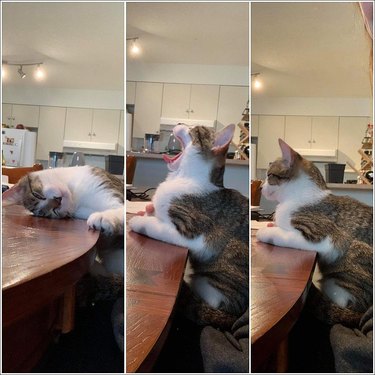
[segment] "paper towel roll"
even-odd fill
[[[36,141],[37,134],[34,132],[26,131],[25,134],[23,152],[21,164],[21,166],[29,167],[34,165],[35,163]]]
[[[131,113],[127,113],[126,116],[126,125],[125,123],[126,131],[126,151],[131,151],[132,139],[132,125],[133,117]]]

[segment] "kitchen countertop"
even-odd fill
[[[373,189],[373,185],[361,184],[352,184],[334,183],[327,183],[327,185],[328,189],[332,189],[353,190],[357,190],[361,191],[371,190]]]
[[[151,159],[158,159],[162,160],[163,158],[163,154],[157,153],[151,153],[133,152],[128,152],[125,154],[132,156],[134,156],[138,158]],[[229,165],[236,165],[240,166],[242,165],[247,166],[249,165],[249,161],[247,160],[227,159],[226,160],[226,164]]]

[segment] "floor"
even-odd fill
[[[33,371],[41,373],[119,373],[124,371],[124,357],[122,352],[118,347],[113,336],[110,316],[112,309],[113,302],[99,302],[93,306],[81,308],[77,311],[75,329],[69,334],[61,335],[58,342],[52,345],[42,360]]]

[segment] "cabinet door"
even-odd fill
[[[125,111],[121,110],[120,117],[119,129],[118,142],[117,154],[120,155],[124,155],[124,116],[124,112]]]
[[[281,156],[281,152],[278,143],[278,138],[284,139],[285,123],[285,116],[259,116],[259,131],[257,153],[257,168],[262,169],[267,169],[270,162]]]
[[[337,149],[338,145],[338,131],[339,117],[312,117],[312,135],[311,144],[313,149]]]
[[[219,85],[194,85],[194,83],[191,87],[190,106],[189,119],[200,120],[214,120],[217,118],[217,114],[219,94]]]
[[[216,128],[219,130],[232,123],[237,125],[241,121],[243,112],[246,107],[249,92],[248,87],[240,86],[220,86],[219,102],[218,107]],[[236,126],[235,134],[233,138],[234,142],[238,144],[239,140],[240,128]]]
[[[63,150],[64,129],[65,125],[66,108],[56,107],[41,106],[37,141],[36,159],[41,160],[48,160],[49,155],[49,151],[53,151],[62,152]]]
[[[251,137],[258,137],[259,133],[259,115],[251,115],[250,130],[251,128]]]
[[[128,81],[126,84],[126,104],[130,104],[133,105],[135,104],[136,88],[136,82],[134,82]]]
[[[133,137],[144,138],[145,133],[150,133],[152,134],[159,133],[160,129],[160,123],[162,100],[163,83],[145,83],[137,83],[134,120],[133,127]]]
[[[37,128],[39,124],[39,106],[25,105],[19,105],[13,104],[12,108],[12,112],[13,122],[14,127],[19,124],[21,124],[27,127],[32,127]]]
[[[286,116],[285,123],[285,142],[293,148],[298,149],[311,149],[311,117],[307,116]]]
[[[12,104],[2,104],[2,124],[6,124],[7,126],[11,126],[12,124]]]
[[[360,170],[360,163],[361,157],[358,151],[362,146],[362,140],[365,134],[367,128],[367,124],[370,123],[370,119],[367,117],[340,117],[339,121],[338,154],[338,163],[345,163],[348,161]]]
[[[87,142],[91,141],[91,131],[92,125],[93,109],[71,108],[67,108],[65,129],[64,140],[77,141],[83,141]]]
[[[161,117],[168,118],[186,119],[189,118],[189,106],[191,90],[191,85],[185,84],[164,84],[163,92],[162,115]]]
[[[98,109],[94,109],[93,112],[92,135],[91,139],[93,142],[110,143],[117,143],[119,134],[120,114],[120,110],[112,110]]]

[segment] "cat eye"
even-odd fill
[[[281,176],[271,173],[267,174],[268,179],[270,177],[274,177],[278,179],[289,179],[289,177]]]
[[[32,195],[36,198],[40,200],[46,200],[46,198],[40,194],[34,191],[33,190],[31,186],[31,183],[30,178],[31,177],[27,176],[28,178],[29,188]]]

